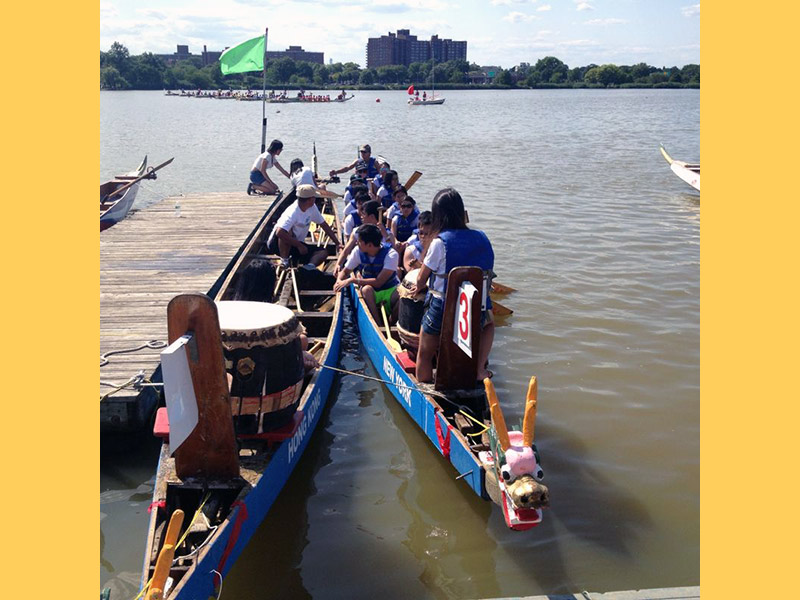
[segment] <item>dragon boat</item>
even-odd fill
[[[312,365],[335,366],[338,361],[342,331],[342,295],[332,292],[335,245],[320,228],[312,229],[306,241],[326,250],[327,257],[317,270],[283,268],[267,246],[268,237],[279,216],[295,199],[294,189],[270,208],[213,298],[201,293],[175,296],[167,308],[169,347],[162,352],[166,407],[158,409],[154,433],[163,439],[156,476],[144,556],[140,598],[198,599],[213,596],[270,509],[297,464],[319,422],[334,381],[334,371]],[[337,234],[342,225],[332,199],[319,199],[325,219]]]
[[[544,476],[534,438],[537,398],[537,379],[532,376],[527,395],[523,431],[508,431],[491,378],[477,384],[480,331],[471,325],[480,323],[482,286],[490,284],[479,267],[456,267],[449,273],[434,385],[422,384],[415,378],[415,335],[421,315],[421,301],[401,292],[400,318],[396,327],[390,327],[387,320],[383,328],[376,322],[354,284],[346,288],[355,306],[360,337],[370,359],[393,396],[430,441],[436,450],[457,472],[456,479],[469,486],[477,496],[500,506],[507,527],[519,531],[531,529],[542,521],[542,508],[549,506],[549,489],[540,482]],[[504,286],[492,285],[490,289],[508,292],[513,290]],[[416,312],[419,319],[403,317]]]

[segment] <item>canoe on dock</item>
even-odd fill
[[[542,521],[542,508],[549,505],[549,490],[539,482],[544,474],[539,465],[538,451],[533,442],[537,390],[536,377],[531,379],[527,398],[523,433],[507,430],[490,378],[483,381],[483,385],[476,385],[479,331],[471,331],[471,325],[462,330],[460,319],[458,327],[471,351],[470,357],[454,341],[456,302],[461,306],[462,283],[469,280],[476,290],[482,289],[483,273],[478,267],[457,267],[449,273],[435,381],[434,385],[419,383],[416,377],[415,352],[416,325],[410,327],[403,317],[416,311],[410,304],[416,302],[421,310],[421,299],[402,297],[399,309],[400,319],[397,328],[379,327],[353,283],[347,289],[356,309],[358,327],[363,347],[391,393],[438,451],[457,471],[457,476],[479,496],[500,505],[507,527],[521,531],[534,527]],[[463,313],[471,312],[471,323],[480,323],[480,301],[474,301]],[[386,334],[396,334],[402,345],[393,337],[387,340]],[[520,471],[518,457],[526,463]]]
[[[132,206],[139,188],[139,180],[130,185],[132,181],[144,176],[147,165],[147,156],[145,156],[139,166],[134,170],[104,183],[100,184],[100,231],[107,229],[126,217]],[[122,190],[124,186],[129,186]]]
[[[295,199],[294,190],[272,208],[213,299],[200,293],[174,297],[168,308],[169,348],[162,353],[167,408],[159,409],[154,433],[164,439],[158,466],[143,566],[142,587],[162,598],[191,599],[212,597],[271,507],[303,453],[325,407],[333,383],[334,371],[308,365],[311,355],[319,365],[334,366],[338,363],[342,330],[342,295],[332,292],[335,245],[319,230],[311,231],[309,242],[327,250],[328,256],[319,269],[273,269],[279,259],[267,249],[268,236],[280,215]],[[323,215],[338,235],[341,223],[332,200],[324,200]],[[187,415],[197,414],[194,428],[187,427]],[[300,350],[307,339],[308,352]]]

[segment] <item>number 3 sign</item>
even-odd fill
[[[455,318],[453,341],[468,357],[472,358],[472,348],[471,344],[472,338],[472,306],[477,290],[469,281],[464,281],[459,288]]]

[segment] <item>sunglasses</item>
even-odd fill
[[[400,207],[403,208],[413,208],[414,205],[412,204],[401,204]]]

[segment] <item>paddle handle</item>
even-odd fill
[[[419,171],[414,171],[414,172],[409,178],[404,186],[406,190],[410,189],[422,175],[423,173]]]
[[[155,178],[150,176],[160,169],[169,164],[174,160],[174,157],[155,167],[146,170],[146,173],[132,180],[104,197],[101,202],[105,202],[114,196],[118,195],[129,188],[136,183],[146,178]]]

